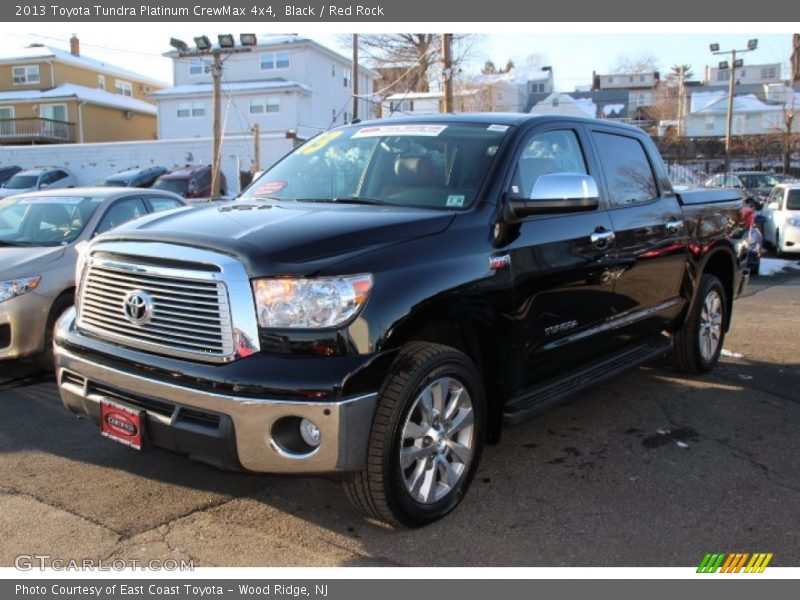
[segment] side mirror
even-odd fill
[[[535,183],[530,198],[524,198],[521,194],[513,192],[508,193],[506,197],[507,205],[513,215],[519,217],[540,214],[553,214],[588,211],[597,209],[599,205],[599,191],[595,180],[591,175],[574,173],[554,173],[540,176]]]
[[[775,211],[780,209],[780,206],[778,202],[769,202],[766,207],[767,209]]]

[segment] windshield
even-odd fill
[[[800,210],[800,189],[795,189],[789,191],[787,199],[786,208],[788,210]]]
[[[769,175],[739,175],[745,187],[750,188],[766,188],[773,187],[778,184],[778,181],[773,177]]]
[[[27,189],[34,188],[36,185],[38,180],[38,176],[32,175],[15,175],[4,185],[8,189]]]
[[[161,189],[176,193],[180,195],[184,195],[187,188],[187,181],[182,179],[158,179],[152,187],[155,189]]]
[[[50,246],[63,245],[74,241],[81,233],[103,198],[85,197],[50,197],[41,200],[22,196],[0,201],[0,245]]]
[[[244,192],[242,199],[266,198],[328,202],[358,202],[441,209],[465,209],[473,204],[508,128],[504,125],[476,124],[409,123],[401,125],[354,126],[335,130],[317,136],[299,148],[265,173]]]
[[[115,179],[116,178],[109,178],[103,182],[100,186],[111,187],[128,187],[128,179],[119,178]]]

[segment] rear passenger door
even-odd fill
[[[106,211],[101,218],[94,234],[100,234],[118,227],[123,224],[147,214],[147,209],[142,198],[138,197],[128,197],[114,202]]]
[[[680,290],[687,259],[687,229],[681,207],[665,176],[651,160],[647,150],[651,142],[644,135],[619,129],[591,127],[590,137],[599,163],[609,204],[609,213],[615,235],[614,261],[619,268],[615,284],[614,305],[615,318],[626,317],[626,326],[617,333],[628,340],[664,329],[682,307]]]

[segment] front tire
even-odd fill
[[[59,296],[54,303],[49,314],[44,335],[43,351],[35,357],[35,361],[37,366],[43,371],[51,373],[55,370],[55,364],[53,350],[54,329],[57,321],[74,303],[74,293],[68,292]]]
[[[436,344],[413,342],[402,349],[382,386],[370,436],[366,468],[344,482],[345,491],[352,504],[365,515],[385,522],[395,527],[419,527],[440,519],[456,507],[468,489],[479,463],[483,445],[485,421],[485,396],[477,368],[466,355],[452,348]]]
[[[709,372],[716,366],[722,349],[725,333],[725,324],[727,320],[727,304],[725,290],[720,280],[715,276],[708,274],[702,276],[697,296],[694,304],[691,308],[683,325],[673,336],[673,346],[671,354],[671,365],[680,372],[696,374]]]

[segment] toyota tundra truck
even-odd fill
[[[323,475],[340,479],[351,502],[365,514],[398,527],[417,527],[443,517],[461,501],[476,471],[484,444],[498,442],[503,431],[576,394],[591,402],[591,386],[666,354],[677,371],[700,375],[716,366],[731,319],[733,301],[746,283],[747,234],[752,222],[736,190],[674,191],[655,146],[641,129],[611,122],[562,116],[473,114],[399,118],[355,123],[317,135],[279,161],[233,201],[151,215],[95,239],[82,253],[77,273],[76,307],[57,323],[54,341],[59,391],[67,409],[98,424],[103,436],[136,449],[157,446],[224,469],[263,473]]]

